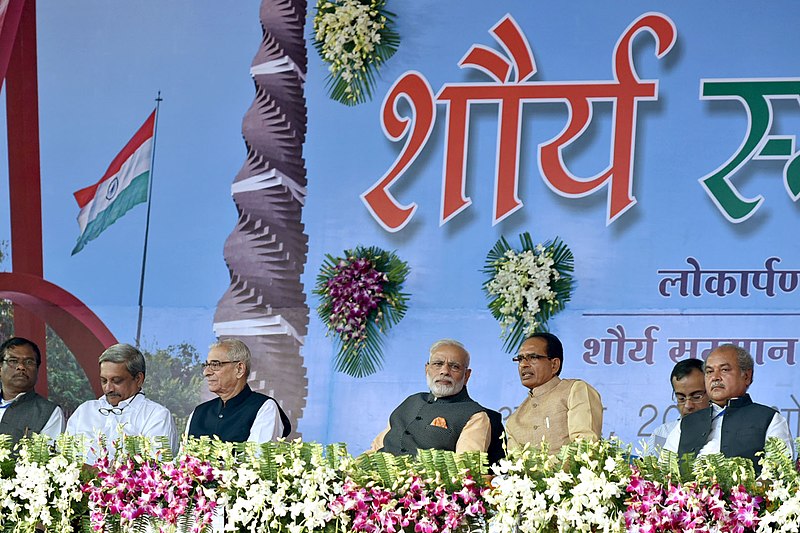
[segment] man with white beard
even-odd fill
[[[391,414],[388,427],[376,437],[372,443],[371,450],[391,453],[395,455],[414,454],[420,449],[440,449],[458,452],[471,451],[488,451],[492,436],[490,421],[485,409],[469,397],[465,386],[471,374],[469,353],[459,341],[444,339],[433,344],[430,349],[430,356],[424,367],[430,393],[417,393],[407,398]]]

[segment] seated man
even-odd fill
[[[111,446],[113,441],[120,437],[120,430],[127,435],[139,435],[153,438],[166,437],[173,453],[178,452],[179,440],[174,421],[168,408],[146,398],[142,388],[146,372],[145,358],[139,350],[129,344],[116,344],[106,349],[99,358],[100,370],[100,380],[104,395],[96,400],[87,401],[80,405],[69,419],[65,433],[73,435],[83,435],[93,440],[100,434],[105,435],[107,446]],[[87,458],[88,462],[93,462],[94,454],[90,453]]]
[[[669,434],[664,448],[682,456],[687,453],[698,455],[721,453],[728,457],[742,457],[751,459],[757,472],[761,471],[755,454],[763,450],[768,437],[779,437],[786,443],[789,453],[793,455],[793,442],[786,419],[771,407],[754,403],[746,391],[752,383],[754,364],[752,356],[741,347],[731,344],[724,344],[713,350],[704,364],[706,390],[712,402],[707,408],[683,417],[680,424]]]
[[[575,379],[560,379],[563,360],[563,346],[559,339],[551,333],[535,333],[523,342],[514,361],[518,363],[518,370],[522,385],[529,389],[528,396],[506,421],[506,428],[509,451],[528,442],[537,447],[543,440],[549,443],[551,453],[556,454],[562,446],[579,438],[588,439],[597,439],[601,438],[603,409],[599,393],[584,381]]]
[[[429,361],[424,365],[429,393],[421,392],[408,397],[390,415],[388,427],[372,441],[371,450],[391,453],[396,455],[415,454],[418,449],[438,449],[458,452],[471,451],[487,451],[490,445],[492,430],[490,421],[485,409],[468,396],[466,385],[471,374],[469,354],[461,343],[455,340],[443,339],[431,345]]]
[[[705,389],[705,381],[702,361],[698,359],[687,359],[677,363],[672,370],[670,377],[674,397],[681,417],[685,416],[699,410],[709,407],[709,399]],[[680,422],[680,418],[663,424],[655,429],[653,433],[645,442],[645,455],[659,456],[669,434]]]
[[[291,422],[274,398],[252,391],[247,382],[251,366],[251,352],[245,343],[237,339],[229,338],[211,345],[206,362],[203,366],[203,373],[207,381],[210,392],[215,393],[217,397],[196,407],[191,415],[187,424],[187,434],[194,437],[207,436],[218,436],[222,441],[237,442],[250,441],[260,443],[271,441],[281,437],[287,437],[291,432]]]
[[[28,339],[17,337],[11,337],[0,345],[0,434],[7,434],[11,436],[14,443],[31,433],[39,433],[44,434],[55,440],[64,430],[65,419],[62,409],[54,403],[42,397],[34,391],[41,362],[41,354],[37,345]]]

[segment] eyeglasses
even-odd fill
[[[206,362],[200,364],[204,372],[208,367],[214,372],[219,371],[223,365],[242,362],[240,361],[223,361],[214,360]]]
[[[134,395],[126,405],[122,407],[100,408],[98,410],[102,415],[107,416],[113,414],[118,416],[122,414],[125,408],[131,405],[136,396],[145,394],[140,390]]]
[[[454,362],[437,361],[428,361],[428,365],[432,366],[435,370],[440,371],[446,365],[450,371],[457,373],[461,372],[463,370],[463,366],[460,363]]]
[[[701,402],[706,396],[706,392],[696,392],[689,395],[688,397],[683,395],[673,394],[674,397],[677,404],[681,405],[687,403],[691,403],[695,404]]]
[[[551,357],[547,355],[543,355],[534,353],[521,353],[516,356],[512,358],[512,361],[518,363],[522,363],[523,361],[527,363],[535,362],[546,359],[551,359]]]
[[[8,358],[3,361],[9,368],[16,368],[20,364],[28,368],[33,368],[38,366],[36,360],[30,358],[26,359]]]

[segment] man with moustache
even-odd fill
[[[372,441],[371,451],[380,451],[398,455],[413,455],[420,449],[438,449],[458,452],[471,451],[488,451],[492,436],[491,424],[485,409],[468,396],[466,385],[471,374],[469,354],[461,342],[445,338],[431,345],[429,359],[425,366],[426,378],[430,392],[417,393],[407,398],[390,415],[388,427]]]
[[[196,407],[191,415],[187,424],[187,434],[194,437],[215,436],[226,442],[251,442],[262,443],[288,436],[291,432],[291,422],[275,399],[260,393],[252,391],[247,382],[251,366],[251,352],[245,343],[238,339],[228,338],[211,345],[206,361],[203,365],[203,372],[208,384],[209,391],[217,395],[217,397]]]
[[[54,403],[42,397],[34,391],[41,362],[41,354],[37,345],[30,340],[20,337],[11,337],[0,345],[0,434],[10,435],[13,443],[32,433],[44,434],[54,440],[63,432],[65,420],[62,409]]]
[[[96,400],[87,401],[80,405],[69,419],[65,433],[73,435],[82,435],[94,441],[100,435],[105,436],[107,446],[111,449],[113,442],[120,438],[120,432],[130,436],[138,435],[148,437],[154,440],[159,437],[166,437],[173,453],[177,453],[179,440],[174,421],[170,412],[167,408],[147,398],[142,388],[146,372],[144,355],[136,348],[128,344],[116,344],[106,349],[99,358],[100,370],[100,381],[104,395]],[[92,463],[95,454],[90,452],[86,461]]]
[[[709,399],[705,389],[705,380],[702,361],[698,359],[686,359],[677,363],[672,370],[670,377],[673,393],[679,413],[683,417],[709,406]],[[644,455],[658,456],[663,448],[670,433],[680,422],[680,418],[663,424],[655,429],[651,436],[645,442]]]
[[[595,440],[601,438],[603,409],[599,392],[580,379],[560,379],[563,360],[563,347],[561,341],[554,334],[544,332],[533,334],[523,342],[513,360],[517,364],[522,385],[529,389],[528,396],[506,421],[506,430],[509,450],[522,446],[527,443],[537,446],[543,441],[547,441],[551,455],[557,453],[562,446],[579,438]]]
[[[670,434],[664,448],[682,455],[686,454],[701,455],[720,453],[728,457],[742,457],[752,459],[756,472],[760,471],[756,454],[764,450],[766,439],[776,436],[786,442],[788,453],[793,455],[793,444],[787,421],[780,413],[770,407],[753,402],[746,391],[753,381],[754,362],[752,356],[744,349],[733,344],[724,344],[713,350],[709,355],[704,365],[706,390],[712,402],[710,406],[683,418],[680,424]]]

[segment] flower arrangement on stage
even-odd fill
[[[63,437],[58,441],[61,452],[51,453],[48,437],[37,435],[25,440],[24,445],[18,448],[16,456],[12,456],[10,436],[0,434],[0,530],[6,532],[33,533],[38,527],[50,532],[72,532],[81,510],[81,462],[75,460],[74,448],[69,437]]]
[[[83,486],[83,490],[88,496],[89,517],[92,531],[97,532],[108,531],[115,532],[132,531],[137,524],[151,524],[158,527],[159,533],[178,530],[202,533],[211,522],[217,502],[217,476],[210,462],[184,453],[174,460],[169,457],[168,448],[152,452],[150,439],[142,437],[123,436],[113,447],[117,450],[112,458],[107,448],[92,466],[95,472],[95,478]]]
[[[479,453],[469,453],[459,456],[440,450],[422,450],[416,458],[379,453],[361,456],[345,481],[342,493],[329,505],[338,526],[349,532],[402,531],[414,531],[426,533],[449,533],[459,531],[485,531],[487,511],[482,497],[485,490],[472,476],[486,472]]]
[[[488,307],[492,314],[500,323],[506,351],[514,351],[525,338],[535,332],[546,331],[548,320],[564,308],[571,297],[574,282],[572,274],[574,267],[573,253],[559,238],[535,245],[529,233],[520,234],[521,250],[516,250],[502,236],[487,255],[484,271],[489,277],[482,287],[490,299]]]
[[[314,293],[320,297],[318,313],[329,332],[335,336],[338,346],[335,364],[337,370],[355,377],[363,377],[371,374],[381,367],[383,359],[382,349],[383,335],[403,318],[407,309],[407,295],[401,290],[409,271],[408,265],[394,254],[375,247],[359,247],[352,250],[346,250],[343,258],[327,255],[319,273]]]
[[[749,495],[743,486],[732,487],[727,496],[717,483],[707,486],[695,483],[679,484],[668,483],[666,486],[658,481],[643,480],[638,472],[634,471],[627,489],[630,496],[626,503],[625,524],[628,532],[665,532],[695,530],[722,532],[741,532],[746,530],[753,531],[759,522],[758,514],[762,497]]]
[[[513,451],[494,469],[498,476],[494,478],[492,491],[486,495],[487,504],[495,512],[492,521],[501,531],[513,531],[516,526],[520,532],[561,531],[624,531],[621,520],[625,493],[631,470],[625,453],[616,441],[578,441],[565,446],[555,455],[550,455],[546,442],[540,447],[526,447]]]
[[[273,443],[263,446],[252,443],[246,443],[238,456],[238,460],[225,474],[227,489],[228,512],[225,517],[225,527],[227,531],[268,531],[276,533],[292,533],[306,531],[323,531],[332,517],[328,506],[342,490],[343,469],[347,467],[349,459],[343,445],[330,445],[324,450],[320,444],[295,441]]]
[[[328,64],[329,74],[327,82],[331,98],[347,105],[354,105],[364,102],[372,96],[377,70],[399,49],[400,37],[393,27],[395,15],[385,9],[386,0],[317,0],[317,12],[314,18],[314,45],[323,61]]]
[[[95,466],[83,468],[80,440],[64,435],[53,448],[43,436],[23,440],[13,451],[8,437],[0,436],[0,532],[33,533],[37,528],[52,533],[138,531],[181,532],[244,531],[355,533],[382,531],[435,533],[498,532],[542,533],[583,531],[624,532],[692,531],[699,532],[796,532],[800,517],[800,475],[780,439],[770,439],[761,458],[762,471],[758,480],[749,460],[709,455],[684,464],[668,451],[657,457],[636,458],[617,441],[574,441],[552,456],[545,445],[514,450],[490,471],[495,475],[487,488],[485,454],[424,450],[414,457],[374,453],[352,458],[343,445],[323,445],[296,440],[264,443],[224,443],[206,438],[185,440],[182,453],[175,461],[140,438],[129,438],[112,459],[103,452]]]

